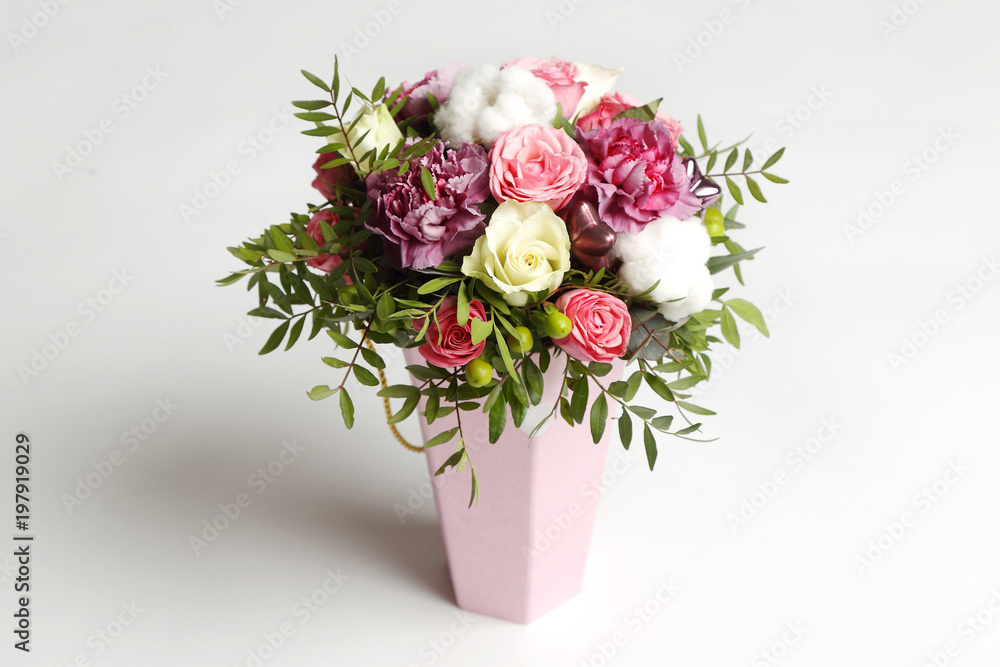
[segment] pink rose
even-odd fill
[[[470,301],[470,319],[464,326],[457,324],[457,297],[450,296],[445,298],[437,313],[436,323],[433,318],[425,334],[425,343],[418,348],[418,352],[431,364],[443,368],[451,368],[464,365],[481,354],[485,346],[485,340],[473,346],[471,335],[471,319],[476,318],[485,321],[487,317],[482,303],[474,299]],[[423,325],[423,320],[414,321],[414,326],[419,330]]]
[[[555,303],[556,307],[571,320],[573,327],[571,333],[563,338],[552,341],[572,357],[582,361],[607,362],[622,356],[626,353],[631,332],[631,320],[625,302],[606,293],[582,289],[576,289],[563,293]]]
[[[522,202],[546,202],[554,211],[562,208],[583,184],[587,177],[588,163],[582,150],[575,140],[561,130],[538,124],[534,124],[505,131],[496,137],[490,152],[490,188],[497,201],[512,200]]]
[[[629,109],[643,106],[639,99],[624,93],[610,93],[602,96],[594,110],[579,117],[575,125],[582,130],[586,131],[597,128],[605,128],[610,126],[615,116]],[[654,119],[664,124],[669,129],[672,143],[675,151],[678,145],[678,141],[683,129],[679,122],[659,111]]]
[[[323,236],[320,221],[326,221],[331,227],[339,222],[339,216],[328,209],[324,209],[316,213],[307,224],[306,231],[319,246],[324,246],[326,242]],[[342,263],[342,258],[337,255],[325,255],[306,259],[309,266],[325,273],[329,273]],[[350,277],[346,281],[350,284]]]
[[[583,95],[587,83],[581,80],[579,68],[572,62],[553,58],[547,59],[541,59],[526,57],[509,61],[501,65],[501,69],[511,66],[519,66],[529,70],[535,77],[544,81],[554,93],[556,100],[561,106],[563,117],[572,118]]]
[[[335,159],[337,155],[329,153],[319,154],[313,165],[316,175],[311,185],[316,189],[328,200],[336,200],[336,186],[347,187],[353,175],[353,169],[349,169],[346,165],[330,168],[324,168],[320,166]]]

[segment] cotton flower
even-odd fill
[[[481,65],[477,67],[460,70],[456,75],[447,101],[441,105],[434,118],[442,138],[449,144],[474,143],[490,146],[495,138],[503,131],[531,124],[551,125],[555,118],[557,107],[555,96],[546,83],[523,67],[511,66],[501,70],[492,65]]]
[[[682,221],[668,216],[649,223],[638,234],[620,233],[611,252],[612,257],[621,260],[622,264],[616,273],[619,279],[628,286],[632,294],[643,293],[655,283],[660,282],[648,296],[653,301],[660,303],[659,312],[670,321],[678,322],[687,317],[706,308],[711,300],[714,284],[706,265],[711,252],[711,240],[699,217]]]

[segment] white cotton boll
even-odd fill
[[[668,320],[677,321],[703,309],[709,304],[714,285],[705,265],[711,253],[711,240],[700,219],[694,218],[683,221],[668,216],[650,223],[636,234],[619,233],[611,256],[623,261],[617,275],[630,289],[633,294],[643,293],[659,280],[659,285],[649,294],[649,299],[663,304],[659,310]]]
[[[511,66],[501,70],[490,64],[458,71],[447,101],[435,113],[435,122],[443,139],[449,144],[456,145],[465,142],[478,143],[489,147],[500,132],[534,123],[549,125],[554,121],[557,107],[555,97],[547,85],[523,67]]]

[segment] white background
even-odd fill
[[[4,32],[30,36],[0,45],[4,203],[0,237],[3,313],[0,454],[4,525],[10,516],[14,434],[33,437],[34,652],[20,655],[5,628],[0,660],[4,665],[243,666],[267,635],[289,621],[295,631],[266,665],[602,665],[616,632],[623,641],[607,664],[701,666],[772,665],[760,652],[773,646],[781,665],[921,666],[953,641],[956,656],[937,656],[938,664],[996,665],[1000,656],[1000,597],[999,462],[996,429],[1000,280],[994,271],[1000,236],[991,202],[996,173],[1000,11],[994,2],[906,2],[895,32],[879,31],[894,13],[893,1],[659,3],[513,2],[482,5],[404,0],[367,47],[358,35],[386,2],[242,2],[221,13],[213,2],[69,2],[44,22],[38,0],[15,0],[0,12]],[[238,264],[224,250],[314,200],[310,166],[318,139],[301,136],[288,101],[314,95],[299,68],[329,76],[337,52],[345,75],[365,90],[383,73],[392,84],[454,60],[497,63],[525,54],[626,67],[617,88],[645,100],[664,97],[663,109],[692,129],[700,111],[712,139],[789,146],[777,169],[791,185],[764,187],[770,204],[746,207],[743,245],[768,247],[745,271],[748,285],[738,293],[772,312],[772,339],[747,340],[741,353],[720,355],[717,380],[698,399],[721,414],[706,425],[711,445],[662,439],[655,473],[636,451],[602,496],[583,595],[529,627],[473,616],[465,628],[457,619],[432,502],[400,521],[395,510],[427,481],[425,463],[390,439],[375,394],[355,391],[359,423],[347,433],[334,403],[310,403],[304,390],[337,379],[320,361],[330,342],[302,342],[291,352],[257,357],[270,325],[241,338],[240,316],[254,304],[243,288],[212,286]],[[85,501],[68,511],[63,499],[122,445],[122,434],[153,416],[158,398],[178,406]],[[188,539],[244,490],[254,499],[231,526],[197,555]],[[305,450],[258,496],[247,480],[293,439]],[[726,517],[782,471],[787,481],[736,531]],[[338,570],[350,579],[304,622],[294,606]],[[838,427],[813,459],[798,468],[785,457],[818,434],[825,419]],[[17,371],[74,323],[76,334],[33,376]],[[12,557],[0,560],[2,628],[12,625]],[[133,601],[143,611],[109,646],[97,637]],[[952,462],[967,469],[931,503],[916,497],[946,475]],[[91,136],[101,139],[69,174],[53,167]],[[231,160],[241,170],[224,189],[208,187]],[[185,220],[180,210],[208,189],[208,207]],[[663,605],[654,601],[662,580],[673,580],[677,593]],[[116,270],[131,278],[118,294],[106,291]],[[885,532],[906,513],[914,518],[898,538]],[[859,207],[879,213],[861,230]],[[633,610],[645,604],[652,612],[639,624]],[[881,539],[870,567],[858,562]],[[90,311],[86,299],[104,299],[100,312]],[[964,622],[983,610],[978,631]],[[104,118],[113,130],[94,135]]]

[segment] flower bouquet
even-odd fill
[[[321,92],[319,99],[293,102],[310,127],[302,133],[325,139],[314,166],[320,201],[229,251],[249,266],[218,282],[229,285],[247,276],[258,303],[248,314],[278,321],[260,354],[296,344],[309,323],[309,339],[324,331],[344,353],[322,359],[342,375],[307,392],[314,401],[336,396],[347,428],[355,422],[350,380],[381,389],[391,426],[418,413],[433,474],[450,480],[435,489],[460,605],[517,620],[530,620],[578,590],[583,564],[567,565],[565,553],[545,570],[540,562],[561,549],[532,547],[547,512],[559,512],[585,480],[602,474],[610,419],[626,449],[639,430],[650,470],[657,459],[656,433],[691,439],[701,426],[696,417],[714,413],[689,401],[691,388],[710,377],[712,344],[740,345],[736,316],[768,335],[764,318],[755,306],[715,286],[713,275],[731,268],[742,285],[741,266],[761,249],[745,249],[728,235],[744,226],[735,219],[746,192],[764,203],[757,177],[779,184],[787,181],[768,171],[783,155],[780,149],[759,165],[748,149],[711,143],[697,118],[698,150],[685,138],[681,124],[661,111],[659,100],[646,104],[612,88],[621,71],[551,59],[520,58],[499,66],[454,64],[427,74],[420,82],[387,88],[384,76],[369,93],[343,83],[336,63],[331,81],[302,72]],[[520,595],[505,608],[497,589],[463,593],[458,581],[484,578],[468,568],[483,560],[496,570],[511,567],[492,537],[505,534],[524,566],[518,577],[568,580],[559,591]],[[403,347],[413,383],[385,386],[385,359],[371,343]],[[586,551],[592,516],[562,531],[558,546]],[[644,383],[672,409],[668,414],[632,402]],[[490,499],[454,520],[442,516],[461,490],[463,509],[479,502],[481,488]],[[736,204],[723,213],[722,182]],[[473,544],[467,556],[455,555],[452,545]],[[531,504],[517,519],[508,510],[517,504]],[[389,398],[403,401],[393,412]],[[544,434],[553,445],[538,445]]]

